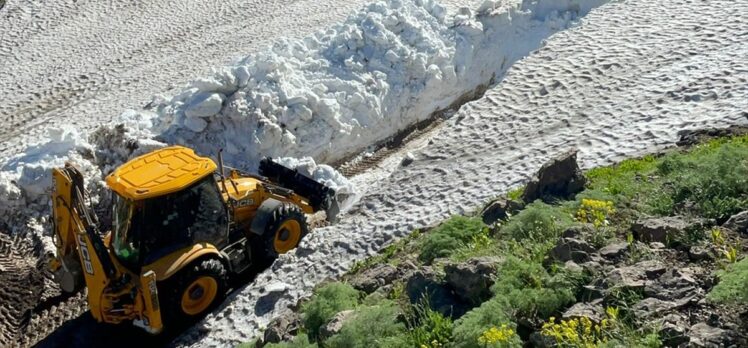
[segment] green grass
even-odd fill
[[[334,282],[325,285],[317,290],[309,301],[302,306],[302,315],[305,327],[311,339],[315,339],[318,337],[320,328],[332,319],[334,315],[344,310],[355,308],[357,306],[359,298],[359,292],[346,283]]]
[[[479,218],[459,216],[453,216],[424,236],[420,244],[419,260],[430,264],[434,259],[439,258],[447,257],[459,249],[467,246],[481,236],[487,234],[488,228]]]
[[[404,324],[397,321],[400,309],[394,302],[388,301],[384,301],[377,305],[371,306],[359,307],[354,314],[353,319],[345,323],[339,333],[325,340],[323,346],[329,348],[390,348],[403,347],[407,345],[408,339]]]
[[[720,281],[711,291],[707,297],[714,302],[730,304],[743,303],[748,303],[748,257],[743,260],[729,266],[726,270],[719,272]]]

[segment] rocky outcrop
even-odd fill
[[[523,203],[504,198],[500,198],[491,202],[485,207],[481,213],[481,218],[486,225],[491,225],[498,221],[507,219],[510,216],[515,214],[524,208],[524,204]]]
[[[389,264],[383,263],[374,266],[354,276],[349,280],[349,284],[358,290],[366,292],[367,294],[375,291],[382,286],[390,284],[401,276],[401,272],[396,268]]]
[[[302,326],[301,316],[296,312],[292,312],[286,315],[276,318],[269,323],[267,328],[264,333],[262,341],[258,342],[257,347],[260,348],[269,343],[278,343],[284,341],[290,341],[295,336],[296,336]]]
[[[526,186],[521,199],[526,203],[530,203],[538,199],[550,200],[553,198],[569,198],[583,190],[586,180],[579,167],[577,161],[577,151],[573,150],[562,154],[544,164],[537,173]]]
[[[422,303],[426,302],[432,309],[446,316],[450,316],[456,318],[461,316],[467,311],[469,306],[465,303],[461,301],[451,288],[443,281],[441,276],[430,267],[426,266],[417,271],[410,276],[406,283],[406,292],[411,303]]]
[[[490,298],[492,294],[489,288],[494,284],[494,280],[497,270],[497,265],[502,261],[499,258],[485,257],[474,258],[462,263],[448,263],[444,268],[446,280],[447,284],[453,289],[455,294],[463,301],[473,305],[477,305]]]
[[[689,338],[689,346],[694,347],[715,347],[730,346],[733,340],[732,335],[729,331],[719,328],[711,326],[706,323],[702,322],[696,324],[691,327],[688,334]]]
[[[723,225],[723,227],[748,236],[748,211],[744,211],[730,217]]]
[[[576,263],[582,263],[590,261],[593,258],[589,255],[597,251],[596,249],[588,243],[582,240],[573,238],[560,238],[556,246],[549,252],[549,257],[560,262],[573,261]]]
[[[355,313],[354,310],[346,310],[338,313],[326,324],[320,328],[320,338],[325,339],[331,337],[339,333],[342,329],[345,324],[352,319]]]
[[[631,227],[634,237],[638,240],[645,242],[654,242],[667,243],[676,239],[685,234],[686,230],[693,226],[681,217],[659,217],[655,218],[638,219]]]

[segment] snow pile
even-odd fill
[[[290,168],[298,170],[299,172],[308,176],[334,190],[337,198],[338,210],[345,211],[351,207],[360,196],[359,192],[354,185],[346,177],[336,170],[328,165],[321,164],[319,165],[310,157],[297,158],[291,157],[276,158],[275,160],[280,164]]]
[[[316,161],[332,162],[356,153],[418,122],[429,118],[433,112],[448,107],[493,78],[502,75],[510,64],[538,47],[541,41],[551,33],[564,28],[575,18],[601,1],[593,0],[513,0],[509,1],[487,0],[475,12],[465,7],[450,17],[444,7],[434,0],[390,0],[372,3],[340,25],[301,40],[282,39],[267,51],[249,56],[233,66],[220,69],[212,76],[192,81],[180,92],[172,96],[157,96],[150,105],[157,115],[149,132],[164,142],[190,145],[203,153],[214,153],[222,147],[229,162],[255,164],[264,156],[313,157]],[[129,121],[140,113],[128,112],[122,119]]]

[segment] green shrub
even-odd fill
[[[419,260],[429,263],[437,258],[449,256],[460,248],[464,247],[486,232],[488,228],[479,218],[475,218],[460,216],[453,216],[426,235],[420,246],[420,251]]]
[[[574,301],[576,289],[584,283],[582,274],[574,273],[562,268],[558,269],[555,274],[551,274],[538,262],[531,262],[510,256],[502,265],[499,270],[497,283],[491,289],[497,298],[505,302],[510,310],[510,314],[516,319],[530,319],[538,317],[548,317],[563,307]]]
[[[504,299],[495,297],[483,303],[478,307],[470,311],[455,322],[455,326],[453,332],[453,344],[455,348],[483,348],[483,345],[479,343],[479,338],[487,331],[494,327],[510,323],[511,319],[507,312],[507,308]],[[517,338],[518,347],[520,346]],[[509,325],[514,327],[514,324]]]
[[[390,301],[385,301],[376,306],[362,307],[357,308],[353,318],[344,324],[340,332],[324,341],[324,347],[331,348],[387,348],[404,347],[408,345],[408,337],[405,329],[405,325],[397,321],[399,310],[396,304]]]
[[[434,310],[424,301],[410,307],[410,312],[407,316],[410,329],[411,345],[415,347],[440,347],[450,342],[452,337],[453,325],[452,319]]]
[[[499,327],[503,324],[521,321],[526,322],[536,322],[540,318],[548,317],[571,303],[575,302],[575,291],[584,281],[581,275],[562,270],[554,274],[549,273],[540,263],[521,259],[514,257],[508,257],[499,270],[496,284],[491,288],[494,293],[493,298],[485,302],[479,307],[467,313],[456,322],[453,334],[455,347],[468,348],[477,348],[482,347],[478,340],[484,333],[494,327]],[[516,342],[510,342],[509,345],[520,345],[519,338],[515,338]]]
[[[359,292],[346,283],[334,282],[325,285],[318,289],[309,301],[303,305],[302,309],[304,324],[311,339],[317,339],[319,331],[321,326],[326,324],[336,314],[341,311],[354,308],[358,304]]]
[[[658,173],[666,177],[671,186],[670,195],[674,208],[681,203],[694,202],[704,217],[724,220],[730,216],[744,209],[747,205],[746,194],[748,194],[748,148],[731,144],[727,144],[706,153],[684,154],[677,154],[666,157],[658,166]],[[668,211],[660,211],[664,214],[672,213],[674,209]]]
[[[270,348],[316,348],[318,347],[317,343],[310,343],[308,337],[305,335],[300,335],[295,337],[291,342],[269,343],[263,347]],[[255,348],[254,344],[250,347],[245,348]]]
[[[709,299],[716,302],[729,304],[740,303],[748,303],[748,257],[741,261],[730,265],[727,270],[718,272],[720,281],[711,291],[708,296]]]
[[[510,218],[507,222],[501,229],[501,234],[512,238],[518,241],[530,240],[543,241],[556,238],[562,233],[564,229],[572,224],[572,219],[569,212],[564,211],[563,207],[557,206],[553,206],[537,201],[529,205],[518,214]]]

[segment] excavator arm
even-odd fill
[[[94,214],[85,203],[84,181],[81,172],[74,166],[67,164],[64,168],[53,169],[54,187],[52,197],[54,240],[58,252],[50,265],[54,275],[65,292],[73,293],[87,286],[89,307],[93,316],[97,321],[115,323],[128,320],[152,333],[160,332],[162,327],[155,273],[151,271],[139,276],[127,273],[116,265],[107,247],[103,241]],[[136,295],[130,290],[138,288]],[[127,301],[121,300],[128,297]]]

